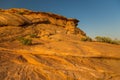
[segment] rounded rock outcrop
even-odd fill
[[[31,24],[31,21],[25,17],[19,14],[15,13],[0,13],[0,26],[21,26],[22,25]]]

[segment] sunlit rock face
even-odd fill
[[[35,12],[28,10],[24,9],[20,9],[14,8],[15,9],[2,10],[1,8],[0,13],[0,80],[120,80],[120,46],[118,45],[109,44],[96,42],[83,42],[82,43],[81,38],[86,36],[85,32],[78,28],[77,25],[79,21],[76,19],[67,18],[63,16],[51,13],[41,12]],[[19,39],[22,37],[24,41],[26,39],[32,40],[32,44],[28,45],[23,45]]]
[[[4,13],[0,13],[0,26],[19,26],[29,24],[31,24],[31,21],[23,16],[19,14],[13,13],[8,13],[10,12],[6,13],[8,12]]]
[[[12,9],[4,10],[0,10],[1,14],[0,12],[0,25],[3,26],[18,26],[23,25],[38,24],[50,24],[55,25],[59,27],[64,27],[62,28],[66,29],[66,33],[69,34],[78,34],[80,36],[85,36],[85,33],[81,30],[77,28],[77,23],[78,25],[79,20],[70,18],[70,19],[63,16],[51,13],[43,12],[34,12],[29,10],[23,9],[18,9],[14,8]]]

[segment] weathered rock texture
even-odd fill
[[[68,19],[62,16],[50,13],[42,12],[33,12],[29,10],[23,9],[10,9],[8,10],[1,10],[0,13],[0,80],[120,80],[120,46],[118,45],[107,44],[103,43],[93,42],[82,42],[80,41],[81,37],[86,37],[85,33],[83,31],[76,27],[77,26],[78,20],[74,19]],[[32,45],[23,45],[19,42],[18,37],[22,37],[32,39]],[[32,38],[31,35],[36,35]]]
[[[32,22],[23,16],[19,14],[13,13],[0,13],[0,26],[9,26],[7,25],[12,26],[18,26],[22,25],[29,24]]]
[[[79,20],[70,18],[71,19],[66,18],[66,17],[51,13],[41,12],[34,12],[24,9],[10,9],[8,10],[1,10],[0,13],[0,26],[18,26],[23,25],[38,24],[48,24],[64,27],[66,29],[66,33],[71,34],[71,33],[76,34],[80,34],[84,36],[85,36],[85,33],[81,30],[77,28],[77,23],[78,25]]]

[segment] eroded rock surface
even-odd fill
[[[33,12],[29,10],[24,9],[20,9],[12,8],[14,9],[4,10],[0,10],[0,26],[18,26],[23,25],[38,24],[50,24],[63,27],[65,28],[68,34],[70,33],[79,34],[79,33],[85,36],[85,33],[81,30],[77,28],[77,23],[78,25],[79,20],[71,18],[67,18],[63,16],[51,13],[43,12]]]
[[[23,9],[10,9],[8,10],[1,10],[0,13],[0,24],[4,23],[4,25],[0,25],[0,80],[120,80],[120,47],[119,45],[115,45],[103,43],[95,42],[82,42],[80,41],[82,37],[86,37],[85,33],[77,27],[78,20],[74,19],[68,19],[62,16],[50,13],[42,12],[33,12],[29,10]],[[22,37],[32,39],[32,45],[23,45],[19,42],[18,37]],[[13,22],[8,22],[10,18]],[[31,35],[35,35],[32,38]],[[4,16],[4,20],[2,20],[3,18]],[[15,16],[18,15],[20,16]]]
[[[18,26],[22,25],[31,24],[31,21],[23,16],[19,14],[13,13],[0,13],[0,26],[9,26],[7,25],[12,26]]]

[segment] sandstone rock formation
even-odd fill
[[[119,80],[120,78],[120,47],[119,45],[115,45],[103,43],[95,42],[84,42],[80,41],[82,37],[86,37],[86,35],[81,29],[77,28],[77,25],[79,21],[75,19],[69,19],[65,17],[58,15],[50,13],[42,12],[34,12],[29,10],[23,9],[10,9],[6,10],[0,10],[0,80]],[[18,41],[18,37],[21,37],[33,39],[32,40],[32,45],[23,45]],[[31,37],[31,35],[35,35],[35,37]]]
[[[16,26],[25,25],[29,24],[28,25],[32,23],[33,24],[50,24],[63,27],[66,29],[67,33],[72,33],[79,34],[79,33],[83,35],[84,37],[85,35],[85,33],[81,30],[77,28],[77,23],[78,25],[79,20],[70,18],[71,19],[67,19],[66,17],[59,15],[51,13],[41,12],[33,12],[29,10],[23,9],[16,9],[12,8],[14,9],[5,10],[1,10],[0,19],[0,26],[6,26],[4,25],[11,26]]]
[[[7,25],[12,26],[18,26],[22,25],[29,24],[32,22],[23,16],[19,14],[13,13],[0,13],[0,26],[9,26]]]

